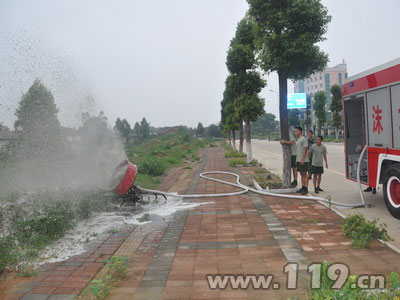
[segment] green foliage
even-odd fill
[[[288,118],[290,127],[291,126],[296,126],[300,125],[300,118],[299,120],[300,111],[297,109],[291,109],[289,111]]]
[[[120,136],[124,138],[126,142],[128,142],[131,131],[131,127],[129,123],[126,119],[124,119],[121,121],[119,117],[116,121],[114,128],[114,132],[115,130]]]
[[[7,236],[0,238],[0,272],[7,266],[12,267],[23,261],[28,261],[35,258],[41,250],[65,234],[67,230],[71,229],[77,221],[88,218],[95,211],[109,211],[111,208],[115,199],[114,195],[99,193],[82,193],[74,194],[70,192],[66,193],[58,192],[58,194],[42,192],[30,196],[28,203],[20,204],[16,203],[17,195],[13,194],[5,197],[0,197],[0,201],[12,203],[11,209],[6,210],[9,215],[7,227]]]
[[[260,134],[276,132],[278,129],[279,123],[280,122],[276,120],[276,116],[274,114],[270,113],[265,113],[259,117],[252,125],[251,132],[252,130],[252,135],[255,134]]]
[[[231,42],[231,46],[228,51],[226,64],[229,71],[233,74],[239,73],[243,70],[251,69],[255,62],[255,58],[252,50],[249,45],[239,44],[234,38]]]
[[[205,131],[202,123],[200,122],[199,122],[197,127],[196,134],[196,135],[201,137],[202,136],[205,134]]]
[[[249,165],[245,160],[239,159],[233,159],[229,161],[229,165],[230,167],[243,166],[247,166]]]
[[[259,168],[254,171],[256,174],[264,173],[268,173],[268,170],[261,168]]]
[[[315,116],[317,117],[318,121],[318,126],[320,130],[324,123],[325,124],[327,120],[326,101],[326,95],[324,91],[317,91],[314,96],[314,99],[313,108],[315,112]]]
[[[264,113],[264,100],[257,95],[265,86],[265,82],[261,77],[260,73],[254,70],[256,62],[254,37],[255,29],[253,21],[249,18],[245,17],[238,24],[235,36],[231,41],[226,63],[228,70],[230,74],[227,78],[225,84],[225,90],[223,95],[223,99],[221,103],[221,119],[222,127],[225,133],[238,129],[239,125],[243,120],[247,122],[256,121],[258,117]]]
[[[139,144],[142,143],[150,138],[150,124],[151,123],[147,122],[146,118],[143,118],[140,123],[138,122],[135,123],[133,131],[134,141],[135,139],[135,144]]]
[[[66,203],[58,202],[44,209],[44,212],[36,211],[31,218],[22,214],[16,213],[12,220],[11,228],[16,239],[22,246],[33,246],[37,249],[40,250],[51,242],[64,235],[65,232],[73,227],[74,214],[70,205]]]
[[[107,121],[107,117],[105,116],[103,111],[100,111],[97,116],[92,116],[88,113],[83,113],[81,117],[83,124],[80,129],[80,132],[84,140],[85,141],[90,144],[101,145],[105,145],[108,141],[109,137],[111,136]]]
[[[129,160],[138,166],[138,175],[135,182],[140,186],[153,189],[161,182],[159,176],[163,175],[167,168],[181,165],[184,161],[191,160],[195,160],[199,159],[195,154],[200,148],[205,146],[210,143],[208,139],[204,138],[201,140],[185,133],[179,134],[169,134],[152,138],[139,145],[135,145],[128,147],[126,151]]]
[[[150,219],[150,215],[147,213],[144,214],[144,215],[139,218],[138,219],[139,222],[148,222]]]
[[[222,137],[222,134],[220,130],[219,126],[215,125],[216,124],[212,124],[208,127],[207,131],[207,135],[211,137],[217,137],[215,138]]]
[[[104,299],[108,296],[112,289],[114,289],[116,283],[120,281],[126,275],[127,261],[130,259],[126,257],[114,256],[109,260],[107,262],[107,272],[103,278],[99,279],[92,280],[87,291],[84,292],[90,291],[94,299]]]
[[[332,126],[336,128],[336,134],[338,130],[338,129],[342,127],[342,112],[343,108],[342,103],[342,96],[341,87],[336,84],[331,87],[330,91],[332,95],[330,109],[332,113]]]
[[[392,240],[388,234],[386,229],[387,225],[385,224],[381,224],[377,225],[378,220],[376,219],[370,221],[365,219],[363,215],[359,214],[355,214],[347,217],[342,227],[342,231],[345,235],[347,237],[352,239],[352,244],[353,248],[365,248],[370,245],[371,241],[375,240],[380,239],[384,241],[388,241]]]
[[[4,237],[0,237],[0,272],[7,266],[16,264],[18,261],[18,256],[15,250],[16,244],[15,246],[15,241],[12,237],[8,236]]]
[[[139,165],[139,168],[143,173],[154,176],[159,176],[163,174],[167,168],[166,164],[165,164],[163,159],[157,158],[146,157]]]
[[[253,160],[249,163],[244,160],[240,159],[231,159],[229,162],[229,166],[231,167],[242,166],[246,167],[252,165],[259,165],[258,161],[257,160]]]
[[[17,274],[18,277],[31,277],[37,274],[37,272],[33,269],[29,268],[25,268],[23,269],[18,271]]]
[[[17,118],[14,124],[16,130],[20,131],[19,154],[23,157],[20,159],[34,159],[44,161],[50,155],[56,155],[61,146],[61,126],[57,116],[58,110],[55,104],[54,98],[50,90],[45,87],[39,79],[36,79],[29,89],[27,93],[23,95],[15,114]]]
[[[256,41],[259,65],[264,72],[277,72],[279,77],[280,113],[280,127],[282,139],[289,140],[289,129],[287,103],[287,79],[297,80],[305,78],[316,72],[324,69],[328,61],[328,55],[322,51],[318,45],[323,39],[327,30],[327,26],[331,19],[326,9],[319,0],[288,0],[284,1],[270,0],[247,0],[249,7],[248,14],[254,21],[256,29]],[[284,149],[284,166],[282,182],[284,187],[288,187],[290,183],[289,147],[287,145]]]
[[[248,156],[244,153],[240,153],[239,151],[232,150],[229,150],[229,151],[225,153],[225,157],[228,158],[241,157],[245,157]]]
[[[257,28],[258,37],[257,44],[260,50],[259,56],[262,69],[266,71],[276,71],[280,73],[286,74],[287,78],[295,80],[305,78],[318,71],[322,71],[328,62],[328,55],[321,51],[317,43],[325,40],[324,35],[327,30],[327,26],[331,19],[326,8],[321,3],[319,0],[290,0],[286,1],[264,0],[247,0],[249,7],[249,15],[254,18]]]
[[[333,289],[334,280],[331,279],[334,274],[329,274],[328,269],[330,265],[327,261],[324,261],[321,266],[321,285],[319,289],[313,289],[306,299],[312,300],[346,300],[350,299],[355,300],[384,300],[397,299],[400,295],[400,281],[398,273],[391,273],[387,281],[387,285],[385,289],[367,290],[357,286],[358,275],[349,275],[342,289]]]

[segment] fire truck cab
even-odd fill
[[[400,58],[348,78],[344,83],[342,87],[345,136],[345,163],[346,177],[351,180],[357,180],[357,168],[360,163],[360,182],[373,188],[382,183],[385,203],[390,213],[400,220]],[[360,161],[360,153],[367,146],[366,153]]]

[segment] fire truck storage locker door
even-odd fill
[[[400,84],[391,87],[392,112],[393,128],[393,138],[394,148],[400,148]]]
[[[390,109],[389,102],[388,88],[384,88],[376,90],[367,93],[367,112],[368,124],[369,146],[372,147],[390,147],[391,135]]]

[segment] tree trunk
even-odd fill
[[[237,151],[236,150],[236,143],[235,134],[235,130],[232,130],[232,138],[233,150]]]
[[[228,140],[229,144],[231,147],[232,148],[233,147],[232,142],[231,135],[231,131],[228,131]]]
[[[338,127],[335,127],[335,131],[336,139],[337,143],[339,140],[339,131]]]
[[[253,160],[252,157],[251,137],[251,126],[250,121],[246,121],[245,124],[245,134],[246,144],[247,162],[249,163]]]
[[[239,137],[240,141],[239,148],[240,153],[243,153],[243,143],[244,139],[243,128],[243,120],[240,120],[239,125]]]
[[[280,123],[281,139],[288,141],[290,140],[289,137],[288,113],[287,104],[287,76],[284,72],[278,71],[279,83],[279,103]],[[291,170],[291,154],[289,145],[284,144],[282,145],[283,159],[283,165],[282,188],[290,188]]]

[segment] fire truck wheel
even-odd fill
[[[383,191],[384,195],[385,203],[389,211],[394,218],[400,219],[400,172],[397,165],[393,165],[388,168],[386,175],[385,181],[383,186],[384,190]]]

